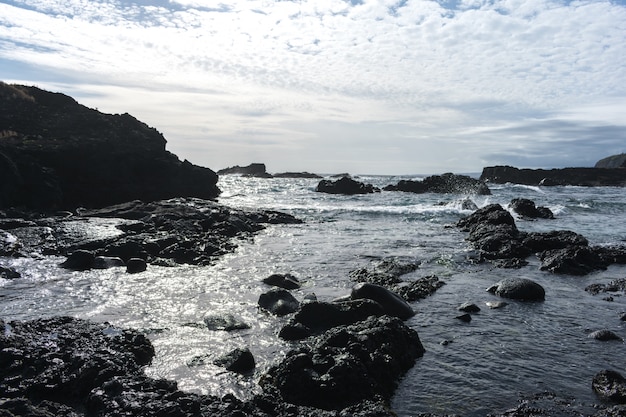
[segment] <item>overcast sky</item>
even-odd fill
[[[276,0],[141,0],[20,0],[0,2],[0,81],[37,86],[73,96],[78,102],[106,113],[129,113],[162,132],[168,141],[167,149],[186,160],[215,169],[264,161],[269,172],[308,171],[321,173],[388,174],[480,172],[484,166],[507,164],[522,167],[592,166],[601,158],[626,151],[626,1],[478,0],[304,0],[300,1]]]

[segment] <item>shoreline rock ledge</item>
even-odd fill
[[[221,193],[217,185],[218,175],[210,169],[194,165],[188,161],[180,161],[178,157],[165,149],[166,140],[161,133],[127,114],[106,114],[79,104],[70,96],[21,85],[10,85],[0,81],[0,209],[12,207],[35,210],[73,210],[79,207],[98,208],[135,200],[154,201],[180,197],[192,197],[210,200],[215,198]]]
[[[549,169],[522,169],[510,166],[492,166],[483,168],[480,180],[490,183],[502,184],[509,183],[528,185],[557,186],[617,186],[626,187],[626,168],[622,167],[618,168],[587,167],[571,168]]]

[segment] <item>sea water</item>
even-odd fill
[[[268,315],[256,308],[259,295],[269,289],[261,280],[274,273],[290,273],[302,280],[302,288],[293,292],[298,299],[312,293],[325,302],[349,294],[352,284],[348,273],[386,258],[421,264],[417,270],[402,277],[406,282],[434,274],[447,284],[430,297],[412,304],[417,314],[406,323],[418,332],[426,352],[401,381],[391,404],[400,417],[425,412],[479,416],[513,407],[521,396],[547,391],[591,404],[596,400],[590,386],[594,374],[603,369],[613,369],[626,375],[626,345],[619,342],[600,342],[586,337],[592,330],[609,329],[626,339],[626,324],[618,318],[626,308],[624,293],[591,295],[584,287],[626,277],[626,266],[616,265],[584,277],[552,274],[539,270],[540,262],[533,256],[522,269],[502,269],[471,262],[473,251],[454,223],[473,211],[462,208],[467,197],[480,207],[497,202],[506,207],[512,198],[528,198],[554,211],[556,219],[527,220],[515,217],[520,231],[572,230],[585,236],[592,245],[626,245],[626,189],[611,187],[536,187],[490,184],[491,196],[390,192],[351,196],[316,193],[317,179],[266,179],[222,176],[218,185],[223,191],[218,202],[239,209],[271,209],[289,213],[305,221],[295,225],[270,225],[252,238],[237,240],[238,248],[209,266],[149,267],[145,273],[126,275],[124,268],[78,272],[60,269],[61,257],[47,257],[12,259],[0,258],[0,264],[16,268],[23,276],[13,280],[0,280],[0,317],[7,320],[69,315],[143,330],[156,348],[156,357],[146,371],[150,376],[176,380],[180,389],[219,396],[231,393],[245,400],[258,391],[257,379],[292,347],[276,336],[286,319]],[[509,301],[505,308],[490,310],[484,303],[499,299],[484,290],[501,279],[512,276],[530,278],[546,288],[546,302],[528,303]],[[252,376],[234,375],[211,363],[214,359],[238,347],[250,347],[258,366]],[[205,315],[231,313],[245,321],[251,328],[232,332],[211,331],[202,323]],[[481,308],[469,324],[456,319],[459,304],[473,302]],[[380,187],[413,177],[360,176],[358,180]]]

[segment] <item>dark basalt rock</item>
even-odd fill
[[[91,268],[96,269],[106,269],[114,267],[118,267],[125,266],[124,262],[121,258],[117,257],[103,256],[96,256],[93,261]]]
[[[388,185],[382,189],[386,191],[399,191],[417,193],[454,193],[467,194],[490,195],[491,192],[485,182],[468,176],[449,173],[444,173],[446,174],[429,176],[420,181],[406,180],[401,180],[395,185]]]
[[[405,282],[392,286],[391,289],[405,300],[409,302],[417,301],[425,298],[431,295],[444,285],[445,285],[445,282],[439,280],[437,276],[432,275],[420,278],[414,281],[409,282]]]
[[[511,200],[510,205],[511,209],[516,213],[522,216],[530,218],[535,218],[554,219],[554,215],[550,209],[546,207],[537,207],[533,201],[528,199],[521,198],[518,198]]]
[[[238,348],[213,361],[214,364],[225,368],[229,371],[241,374],[247,374],[254,370],[256,364],[252,354],[248,348],[243,349]]]
[[[608,267],[605,261],[592,248],[585,246],[577,246],[569,246],[562,249],[549,250],[540,253],[539,257],[542,262],[541,269],[560,274],[581,275],[585,275],[591,272],[599,270],[604,270]]]
[[[466,313],[455,317],[457,319],[463,322],[467,323],[471,322],[472,318],[470,314]]]
[[[323,178],[323,177],[317,174],[306,172],[285,172],[283,173],[274,173],[273,176],[275,178],[298,178],[315,179],[319,179]]]
[[[584,290],[594,295],[596,295],[602,292],[617,292],[621,291],[626,293],[626,278],[621,278],[612,281],[607,284],[599,284],[601,283],[592,284],[586,287]]]
[[[623,341],[623,339],[613,332],[609,330],[605,329],[601,329],[603,330],[598,330],[593,332],[588,335],[588,339],[589,338],[601,341],[609,341],[613,340],[618,341]]]
[[[259,307],[277,316],[283,316],[297,311],[300,305],[297,299],[287,290],[275,288],[270,290],[267,292],[260,295],[258,302]]]
[[[251,327],[242,320],[238,318],[234,315],[230,313],[225,313],[223,314],[210,314],[204,317],[204,322],[209,330],[213,330],[215,331],[219,330],[228,331],[248,329]]]
[[[361,268],[349,272],[349,276],[353,281],[360,282],[366,282],[383,286],[390,287],[401,282],[401,276],[415,271],[420,265],[420,261],[402,262],[393,258],[389,258],[376,262],[369,268]]]
[[[39,210],[58,209],[74,209],[78,207],[100,207],[137,199],[152,201],[176,197],[216,198],[220,192],[216,185],[218,177],[212,170],[194,165],[187,161],[182,162],[173,154],[165,150],[166,141],[162,134],[127,114],[110,115],[82,106],[68,96],[31,87],[0,83],[0,125],[4,135],[0,144],[0,208],[13,206]]]
[[[131,274],[143,272],[147,270],[147,264],[145,260],[140,258],[132,258],[128,260],[126,267],[127,267],[126,272]]]
[[[294,276],[290,274],[273,274],[263,280],[263,283],[285,289],[289,290],[300,289],[301,285],[298,279]]]
[[[543,287],[537,283],[531,280],[523,278],[506,278],[488,289],[487,291],[501,297],[525,301],[543,301],[545,298],[545,291]]]
[[[374,301],[381,305],[385,313],[391,316],[397,317],[405,320],[415,315],[415,312],[405,300],[397,294],[379,285],[367,283],[360,283],[353,286],[350,297],[354,300],[363,299],[369,299]]]
[[[60,266],[67,269],[81,271],[91,269],[94,263],[95,256],[92,251],[84,250],[77,250],[68,256],[68,257]]]
[[[9,268],[0,266],[0,278],[5,279],[13,279],[20,278],[21,276],[22,275],[13,268]]]
[[[239,166],[235,166],[219,170],[217,173],[219,175],[229,175],[233,174],[252,177],[271,178],[272,176],[271,174],[267,173],[265,164],[261,163],[254,163],[243,167]]]
[[[315,407],[327,410],[339,410],[356,405],[364,401],[375,400],[388,403],[398,383],[398,379],[423,355],[424,349],[416,332],[404,325],[400,319],[384,316],[370,318],[352,325],[336,327],[315,338],[305,345],[288,353],[283,361],[270,369],[260,382],[261,387],[270,396],[295,405]]]
[[[480,311],[481,310],[476,304],[468,302],[464,303],[458,307],[458,311],[462,311],[466,313],[476,313]]]
[[[341,194],[348,195],[367,194],[381,191],[377,188],[370,184],[366,184],[357,181],[349,177],[342,177],[336,181],[326,180],[321,180],[316,187],[316,192],[320,192],[332,194]]]
[[[548,170],[544,169],[521,169],[509,166],[484,167],[480,179],[486,182],[490,182],[499,184],[510,183],[529,185],[558,186],[572,185],[579,186],[626,186],[626,171],[622,168],[574,168],[552,169]]]
[[[245,212],[229,208],[211,201],[189,198],[146,203],[139,201],[133,201],[94,210],[79,210],[80,215],[67,217],[43,217],[25,213],[24,217],[31,216],[36,219],[34,227],[29,226],[13,229],[11,239],[0,239],[0,252],[7,256],[19,256],[25,253],[39,253],[47,255],[64,255],[76,253],[76,257],[83,251],[91,252],[94,257],[119,258],[126,263],[132,258],[140,258],[149,263],[157,263],[164,266],[178,264],[209,265],[218,257],[233,250],[236,246],[236,237],[250,237],[269,223],[297,223],[302,222],[289,214],[270,211]],[[95,259],[90,262],[86,253],[84,262],[78,264],[78,259],[65,261],[65,267],[73,269],[86,269],[104,266],[95,264]]]
[[[593,389],[600,398],[620,404],[626,404],[626,379],[618,372],[611,370],[602,370],[595,375],[593,379],[592,386]]]
[[[583,236],[575,232],[564,230],[555,230],[557,231],[543,232],[532,232],[523,235],[522,240],[523,245],[533,252],[540,252],[550,250],[567,248],[571,246],[588,246],[588,240]]]
[[[366,319],[371,316],[382,316],[385,312],[382,306],[378,303],[372,300],[366,299],[361,299],[334,303],[322,302],[312,302],[301,304],[299,309],[287,325],[281,329],[279,336],[286,340],[299,340],[310,336],[314,334],[319,334],[332,328],[343,325],[349,325]]]

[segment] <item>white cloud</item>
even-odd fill
[[[548,0],[463,0],[457,4],[422,0],[225,1],[161,0],[141,2],[122,1],[50,0],[46,1],[16,1],[0,4],[0,74],[9,73],[11,64],[30,67],[25,83],[47,83],[77,97],[82,103],[111,112],[129,112],[167,134],[170,149],[181,156],[216,169],[234,163],[245,164],[244,155],[258,154],[274,171],[315,160],[306,170],[346,170],[332,165],[323,147],[331,144],[345,157],[335,159],[347,165],[353,150],[360,147],[350,165],[362,173],[373,164],[358,168],[359,161],[382,159],[376,170],[415,172],[451,170],[478,171],[489,153],[502,157],[519,152],[519,141],[527,143],[525,150],[565,133],[554,121],[566,121],[588,140],[590,126],[606,134],[606,125],[622,126],[621,113],[626,96],[626,7],[609,1],[567,2]],[[545,120],[551,123],[535,123],[528,120]],[[202,151],[205,142],[214,148]],[[531,127],[511,129],[506,126]]]

